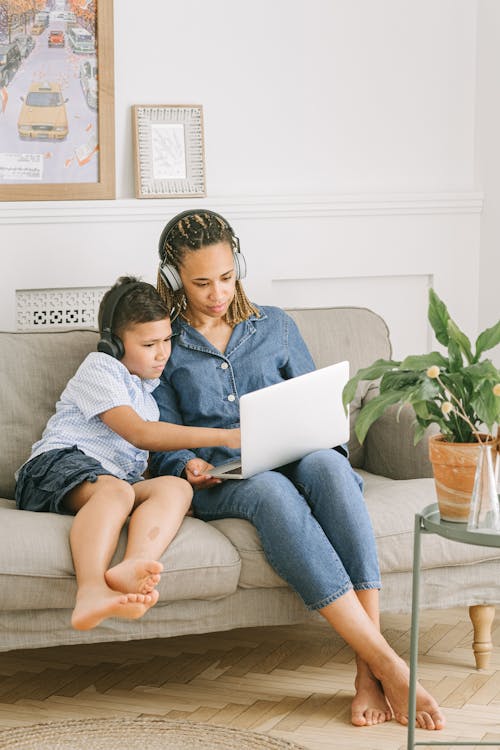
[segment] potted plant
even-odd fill
[[[451,318],[446,306],[432,288],[429,292],[428,318],[438,342],[447,348],[447,355],[437,351],[419,355],[411,355],[400,361],[378,360],[368,367],[360,369],[348,382],[343,391],[344,408],[353,400],[358,382],[380,380],[380,393],[361,408],[355,427],[356,436],[362,444],[370,427],[390,406],[410,404],[415,412],[414,444],[421,440],[430,425],[438,425],[440,432],[428,440],[441,516],[445,519],[467,521],[478,453],[481,444],[488,443],[495,452],[499,442],[493,433],[500,420],[500,371],[483,354],[500,343],[500,321],[480,334],[473,348],[469,339]],[[458,467],[466,468],[463,484],[457,488],[452,487],[452,481],[458,474]],[[451,454],[451,469],[446,468],[447,454]]]

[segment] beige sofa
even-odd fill
[[[76,589],[68,538],[71,517],[17,511],[13,501],[15,469],[27,458],[32,443],[38,438],[64,386],[86,354],[96,347],[97,332],[76,330],[60,332],[0,333],[0,499],[0,552],[0,650],[91,642],[151,638],[230,629],[242,626],[275,625],[300,622],[312,616],[265,560],[254,528],[246,521],[229,519],[208,523],[186,517],[178,534],[163,557],[166,572],[161,579],[159,603],[138,621],[109,620],[90,632],[77,632],[69,625]],[[425,443],[413,448],[410,414],[404,411],[399,421],[387,414],[373,426],[363,447],[351,440],[351,459],[364,478],[366,500],[375,528],[382,573],[381,607],[383,611],[410,612],[413,525],[415,512],[435,500]],[[423,572],[421,606],[428,608],[492,604],[500,599],[500,550],[456,544],[435,536],[423,538],[422,563]],[[390,357],[389,333],[383,319],[363,308],[291,310],[319,367],[348,358],[352,373],[379,357]],[[370,398],[376,390],[373,385],[361,392],[350,413],[353,421],[362,399]],[[125,531],[116,555],[123,554]],[[474,640],[488,642],[487,631]]]

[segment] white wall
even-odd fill
[[[247,288],[256,301],[286,305],[361,304],[380,312],[390,323],[397,357],[432,345],[425,317],[427,288],[431,283],[447,303],[454,318],[473,337],[478,327],[480,288],[480,228],[483,183],[475,172],[476,47],[478,0],[255,0],[250,4],[237,0],[142,0],[141,4],[115,0],[115,65],[117,201],[86,203],[0,204],[2,269],[0,305],[0,327],[15,328],[15,289],[107,285],[123,272],[134,272],[154,281],[157,239],[164,223],[177,211],[200,204],[226,214],[239,235],[251,269]],[[133,199],[131,104],[196,103],[204,107],[208,198],[195,201],[141,201]],[[492,311],[481,310],[483,325]]]
[[[500,318],[500,144],[499,140],[500,126],[500,102],[494,91],[498,86],[498,72],[500,68],[500,3],[496,0],[480,0],[478,18],[478,60],[476,147],[477,156],[476,169],[476,183],[482,185],[485,195],[484,207],[481,219],[481,231],[479,321],[481,329],[487,327]],[[500,346],[492,354],[496,364],[500,369]]]

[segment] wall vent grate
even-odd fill
[[[108,287],[85,287],[78,288],[40,289],[16,290],[16,308],[17,330],[22,331],[67,329],[72,328],[97,328],[99,304]]]

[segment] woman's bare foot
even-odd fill
[[[155,590],[146,595],[134,593],[125,594],[102,587],[90,587],[79,590],[71,621],[73,628],[80,630],[88,630],[94,628],[105,619],[112,617],[117,617],[127,619],[136,619],[141,617],[157,602],[159,593]]]
[[[112,590],[128,593],[148,594],[152,592],[159,583],[163,566],[160,562],[153,560],[127,559],[106,571],[105,576],[105,580]]]
[[[409,668],[401,658],[395,655],[390,664],[380,671],[379,678],[383,688],[387,701],[391,707],[395,718],[398,722],[404,725],[408,725],[409,683]],[[419,728],[431,730],[439,730],[445,728],[446,720],[435,699],[417,682],[416,701],[416,724]]]
[[[354,726],[370,726],[382,723],[391,720],[392,714],[384,694],[381,684],[374,676],[366,663],[358,659],[358,668],[355,683],[356,694],[352,702],[351,709],[351,721]]]

